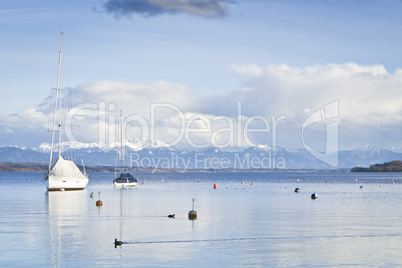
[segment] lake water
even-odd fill
[[[207,267],[337,267],[341,266],[374,267],[402,267],[402,174],[392,173],[332,173],[316,172],[228,173],[224,172],[184,173],[169,172],[165,173],[134,173],[140,182],[136,189],[113,189],[113,173],[89,173],[90,182],[84,191],[68,192],[47,192],[43,173],[0,173],[0,267]],[[193,197],[197,220],[188,220],[188,213],[192,208]],[[99,190],[103,206],[96,207]],[[115,248],[114,242],[115,238],[125,243]],[[319,195],[315,201],[310,198],[312,193]],[[90,192],[95,192],[95,198],[90,198]],[[168,214],[175,214],[175,218],[167,218]],[[300,193],[293,192],[296,187],[300,188]]]

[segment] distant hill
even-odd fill
[[[4,162],[0,162],[0,172],[47,172],[48,170],[48,164],[46,164],[40,163],[42,164],[34,163],[16,163]],[[85,167],[86,171],[89,172],[114,172],[114,167],[113,167],[94,166],[96,167]],[[83,169],[81,166],[77,166],[82,170]]]
[[[402,161],[393,161],[389,162],[381,164],[374,164],[367,168],[361,167],[353,167],[355,168],[351,169],[351,172],[402,172]]]
[[[38,163],[22,163],[0,162],[0,172],[48,172],[48,164]],[[115,172],[115,167],[109,166],[85,166],[86,172]],[[139,172],[137,171],[144,172],[183,172],[183,170],[177,169],[161,169],[154,170],[156,169],[138,168],[131,168],[130,171]],[[82,172],[83,167],[80,165],[77,166]],[[118,167],[117,172],[121,171]],[[127,166],[122,168],[128,168]],[[208,169],[204,171],[209,171]],[[200,170],[203,171],[205,170]]]
[[[0,162],[0,172],[44,172],[48,170],[48,165],[46,164],[25,163],[14,163],[4,162]]]
[[[21,147],[13,146],[8,146],[6,147],[0,147],[0,162],[4,162],[25,163],[48,163],[49,159],[49,154],[46,154],[42,152],[29,149]]]

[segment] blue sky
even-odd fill
[[[59,46],[59,31],[64,31],[63,86],[74,89],[75,103],[111,103],[129,115],[137,114],[148,120],[150,103],[169,103],[182,110],[187,119],[195,115],[204,116],[213,122],[212,129],[220,129],[216,117],[224,116],[237,120],[238,101],[242,103],[242,114],[246,119],[255,116],[263,116],[272,124],[272,116],[286,116],[277,132],[277,146],[301,148],[302,123],[314,112],[335,101],[339,101],[339,149],[356,149],[369,143],[402,153],[401,125],[402,113],[402,55],[401,0],[380,0],[240,1],[208,0],[190,1],[166,0],[42,1],[38,3],[24,0],[4,1],[0,5],[0,74],[0,146],[12,144],[30,146],[49,141],[47,130],[51,121],[51,98],[55,84]],[[174,116],[161,114],[157,120],[156,138],[173,140],[177,129]],[[307,131],[306,140],[314,147],[323,148],[326,124],[319,124]],[[88,116],[81,132],[80,141],[93,142],[91,138],[98,133],[99,126],[97,118]],[[272,128],[269,133],[254,134],[254,143],[273,145]],[[134,138],[141,132],[134,123],[127,135]],[[200,134],[192,137],[201,141],[212,137]],[[262,125],[256,119],[254,127],[258,129]]]

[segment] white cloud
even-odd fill
[[[50,117],[35,108],[29,108],[18,113],[5,116],[0,116],[1,125],[9,130],[8,132],[12,133],[14,131],[11,129],[23,129],[40,128],[45,127],[49,124],[46,123]]]
[[[251,64],[247,65],[233,65],[233,70],[239,74],[245,76],[253,78],[256,77],[261,77],[259,76],[263,75],[263,68],[255,64]]]
[[[151,135],[151,114],[154,113],[154,137],[165,142],[175,141],[180,135],[184,122],[192,121],[191,128],[205,129],[190,135],[194,144],[206,144],[213,139],[215,144],[237,145],[239,131],[238,118],[239,114],[244,128],[246,121],[256,116],[266,118],[266,123],[255,119],[249,128],[260,129],[269,128],[261,133],[250,133],[249,138],[255,143],[292,147],[301,147],[301,131],[302,125],[309,115],[335,101],[339,101],[339,115],[340,149],[353,149],[360,145],[373,144],[391,149],[401,132],[402,112],[402,70],[397,70],[393,73],[388,73],[382,65],[361,65],[354,63],[306,66],[302,68],[280,65],[259,66],[254,64],[233,67],[236,72],[245,78],[243,87],[223,95],[208,96],[196,93],[183,84],[160,81],[148,84],[105,81],[78,85],[74,90],[75,102],[82,106],[93,107],[79,111],[74,118],[77,125],[75,133],[78,140],[89,142],[97,141],[100,135],[112,142],[117,136],[118,114],[121,109],[126,117],[132,115],[126,129],[127,139],[139,138]],[[0,118],[3,127],[2,140],[7,138],[6,132],[18,132],[22,144],[28,132],[46,133],[51,123],[51,109],[41,106],[41,110],[31,108],[14,115]],[[325,125],[313,128],[312,141],[316,141],[320,148],[325,140]],[[149,132],[143,131],[144,123]],[[41,142],[47,142],[43,134]],[[153,104],[159,107],[152,110]],[[278,132],[273,133],[275,125]],[[178,143],[179,147],[186,144]],[[245,140],[242,136],[243,146]],[[390,141],[387,137],[393,137]]]
[[[286,115],[289,124],[291,118],[296,119],[296,124],[300,124],[306,117],[307,110],[313,112],[336,100],[339,100],[340,122],[340,128],[349,129],[351,124],[361,131],[372,133],[372,137],[378,137],[377,133],[386,126],[391,126],[389,135],[393,135],[390,131],[399,131],[400,127],[396,127],[402,120],[402,94],[400,90],[402,86],[402,70],[397,70],[393,73],[388,73],[382,65],[361,65],[354,63],[335,64],[308,66],[301,68],[297,68],[284,65],[271,65],[263,67],[262,76],[251,77],[246,73],[242,74],[249,79],[245,82],[245,87],[252,87],[256,89],[255,94],[248,90],[246,95],[241,90],[237,90],[237,95],[243,96],[243,100],[247,102],[245,106],[269,116],[270,114],[281,115]],[[390,148],[391,140],[387,143],[384,138],[360,141],[364,143],[382,144]],[[343,132],[341,144],[349,144],[348,139],[353,133]],[[246,65],[242,70],[256,69],[254,64],[249,69]]]
[[[250,77],[246,72],[242,74],[248,77],[245,88],[252,86],[256,90],[254,95],[250,90],[246,90],[245,99],[250,99],[256,102],[258,98],[265,100],[267,112],[273,114],[297,114],[305,110],[317,109],[334,100],[340,101],[342,115],[349,118],[358,118],[362,116],[393,117],[397,113],[402,111],[401,103],[402,97],[400,90],[402,76],[400,70],[392,74],[388,73],[382,65],[376,65],[366,66],[353,63],[337,64],[310,66],[302,68],[296,68],[285,65],[271,65],[263,68],[263,76]],[[238,90],[237,95],[243,95],[243,90]],[[258,111],[264,111],[264,107],[258,107]],[[256,65],[252,65],[250,69],[256,69]],[[247,65],[244,69],[248,69]]]
[[[97,103],[106,101],[107,105],[113,104],[117,110],[122,110],[126,113],[133,114],[149,114],[150,103],[173,103],[183,109],[187,109],[193,106],[197,95],[189,90],[184,84],[174,83],[163,81],[154,82],[149,84],[119,82],[111,81],[100,81],[94,83],[78,85],[75,91],[75,97],[79,99],[79,102]]]

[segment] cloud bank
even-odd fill
[[[138,14],[146,17],[150,17],[165,14],[185,13],[191,15],[209,18],[221,18],[228,15],[228,4],[235,2],[231,0],[108,0],[103,5],[107,13],[113,14],[117,17],[124,16],[129,17],[134,14]]]
[[[264,144],[288,147],[302,148],[302,124],[313,114],[336,101],[339,105],[339,113],[334,121],[339,124],[339,148],[343,150],[360,148],[367,144],[372,144],[396,151],[402,151],[401,135],[402,131],[402,69],[390,74],[382,65],[361,65],[354,63],[307,66],[298,69],[287,65],[277,65],[259,66],[254,64],[233,66],[234,72],[243,79],[243,86],[226,94],[204,95],[194,92],[184,84],[161,81],[147,84],[106,81],[78,85],[74,89],[75,104],[79,108],[73,115],[78,141],[87,142],[96,142],[100,137],[110,142],[116,137],[119,110],[123,110],[126,122],[125,134],[128,139],[145,138],[153,137],[166,143],[177,142],[173,145],[181,148],[198,146],[196,145],[231,147],[239,145],[247,145],[247,139],[254,144]],[[49,142],[44,138],[51,123],[51,108],[44,104],[12,115],[0,116],[0,139],[22,145],[30,138],[36,142]],[[309,146],[321,150],[325,148],[326,126],[325,120],[321,123],[315,124],[306,129],[305,138]],[[247,127],[250,131],[239,138],[239,133]],[[184,125],[189,129],[189,133],[181,133]]]

